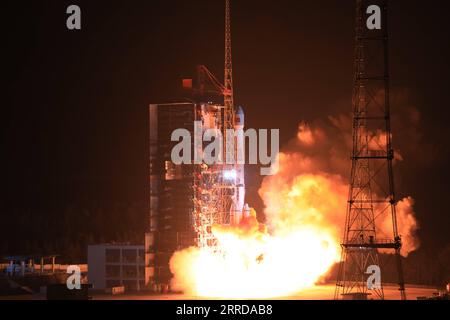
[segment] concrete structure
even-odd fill
[[[216,223],[223,224],[235,223],[243,214],[245,193],[244,172],[244,165],[234,165],[232,175],[225,177],[224,165],[207,165],[203,162],[177,165],[172,162],[171,156],[172,148],[180,142],[171,140],[172,132],[177,129],[186,129],[191,135],[191,149],[194,153],[195,121],[202,122],[202,134],[209,129],[216,129],[220,131],[225,107],[219,104],[209,103],[179,102],[181,103],[152,104],[149,108],[150,126],[150,209],[149,230],[145,237],[146,259],[146,284],[158,291],[169,286],[172,275],[169,268],[169,260],[175,251],[191,246],[208,247],[214,249],[216,242],[215,238],[211,232],[212,225]],[[244,114],[242,108],[238,108],[234,129],[244,129]],[[219,208],[226,208],[222,212]]]
[[[143,289],[146,281],[145,276],[145,262],[144,245],[114,244],[101,244],[99,245],[88,245],[88,282],[93,285],[93,290],[104,290],[120,286],[124,286],[127,291],[138,291]]]
[[[174,166],[170,156],[172,147],[177,143],[170,141],[172,131],[178,128],[185,128],[192,133],[195,119],[195,103],[173,103],[171,104],[150,105],[149,111],[150,123],[150,204],[149,227],[148,232],[145,237],[146,259],[146,275],[149,280],[147,284],[152,286],[158,283],[168,284],[170,280],[169,260],[172,254],[177,250],[188,246],[195,245],[195,235],[192,222],[193,202],[192,204],[194,178],[193,173],[193,166],[189,165]]]

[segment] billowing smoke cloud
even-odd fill
[[[322,225],[331,229],[338,239],[342,238],[348,193],[348,184],[350,172],[350,157],[352,145],[351,129],[351,115],[339,115],[309,124],[303,122],[299,124],[296,137],[290,141],[279,157],[280,163],[280,168],[277,174],[264,179],[259,193],[266,207],[264,212],[268,219],[270,227],[276,227],[277,224],[282,223],[285,212],[298,212],[298,219],[300,223],[320,220]],[[397,203],[397,216],[399,233],[402,237],[403,245],[401,252],[404,257],[420,245],[416,235],[418,224],[413,208],[414,201],[411,197],[405,197]],[[377,219],[379,237],[392,238],[392,222],[390,216],[387,212]],[[385,146],[386,132],[378,131],[371,134],[370,144]],[[401,153],[395,149],[394,158],[394,164],[403,160]],[[419,116],[412,108],[413,113],[409,119],[416,121]]]
[[[316,284],[339,259],[341,238],[345,220],[350,170],[350,157],[352,145],[352,121],[350,115],[339,115],[308,124],[304,122],[299,124],[296,136],[285,147],[279,155],[279,166],[276,175],[264,177],[259,193],[265,204],[266,225],[261,224],[257,219],[254,210],[237,225],[227,226],[214,226],[212,231],[219,242],[219,251],[213,252],[207,248],[189,248],[175,253],[169,262],[173,275],[172,288],[197,296],[239,298],[266,298],[292,295]],[[415,234],[418,224],[413,210],[414,200],[410,197],[405,197],[397,204],[397,216],[399,231],[403,241],[402,254],[406,255],[417,248],[419,243]],[[409,129],[401,133],[411,142],[419,142],[420,136],[408,130],[417,126],[420,116],[413,108],[409,108],[403,117],[396,118]],[[378,220],[378,236],[392,238],[391,217],[387,214]],[[383,131],[372,132],[371,143],[381,146],[385,145],[386,135]],[[404,160],[400,150],[395,150],[394,164]]]

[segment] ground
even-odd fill
[[[181,294],[151,295],[141,294],[127,294],[122,296],[100,295],[94,295],[93,300],[180,300],[184,299],[191,300],[195,300],[204,299],[204,298],[192,296],[188,296]],[[276,299],[291,300],[329,300],[334,298],[334,294],[335,286],[330,284],[331,285],[322,285],[303,291],[297,295],[286,297],[281,297]],[[428,287],[408,286],[406,291],[408,300],[415,300],[420,296],[431,296],[438,290]],[[385,299],[392,300],[401,299],[398,291],[398,287],[390,285],[384,287]]]
[[[185,295],[181,294],[164,294],[158,295],[142,293],[133,294],[132,293],[121,295],[93,294],[92,295],[93,300],[201,300],[206,298]],[[288,300],[328,300],[333,299],[335,286],[331,284],[327,285],[320,285],[302,292],[296,295],[287,297],[280,297],[275,299]],[[437,291],[435,288],[420,286],[410,286],[408,284],[406,288],[407,300],[415,300],[419,297],[423,296],[430,297]],[[40,294],[38,295],[27,295],[5,296],[0,296],[0,300],[45,300],[45,295]],[[400,299],[400,297],[397,286],[387,285],[384,287],[385,297],[386,300],[393,300]]]

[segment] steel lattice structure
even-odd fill
[[[194,228],[198,236],[197,243],[198,247],[205,248],[210,248],[214,251],[217,250],[217,241],[212,232],[211,233],[213,225],[217,223],[222,223],[220,220],[220,215],[217,214],[217,208],[219,208],[221,204],[221,195],[217,188],[220,183],[221,169],[216,166],[209,166],[205,164],[201,164],[195,174],[194,191]]]
[[[222,163],[209,165],[203,164],[196,167],[195,173],[194,214],[193,213],[195,229],[198,235],[198,246],[204,248],[208,248],[214,251],[218,251],[217,240],[212,233],[212,229],[215,224],[229,224],[231,223],[237,189],[236,188],[236,178],[225,177],[225,172],[230,171],[236,172],[236,146],[234,134],[230,140],[227,136],[227,130],[235,129],[235,113],[233,97],[232,59],[231,40],[231,23],[230,0],[225,0],[225,48],[224,71],[224,83],[222,86],[209,71],[205,68],[206,74],[221,91],[224,98],[224,106],[213,106],[217,109],[213,112],[217,123],[216,127],[221,133],[223,137],[223,144]],[[226,163],[231,159],[233,163]],[[232,156],[227,158],[228,153]]]
[[[381,10],[381,29],[370,29],[366,26],[367,10],[368,5],[374,5],[376,1],[356,0],[356,32],[355,67],[353,97],[353,139],[352,164],[348,203],[342,247],[342,253],[335,293],[335,299],[348,298],[366,299],[369,294],[375,298],[384,299],[383,286],[369,290],[367,283],[367,268],[371,265],[380,266],[379,255],[380,250],[393,252],[396,257],[400,293],[402,299],[406,299],[400,254],[401,240],[397,230],[396,207],[392,164],[394,157],[391,138],[389,91],[387,0],[378,1],[378,6]],[[380,223],[388,221],[392,226],[392,232],[381,234]],[[381,280],[383,276],[381,267]]]
[[[223,93],[224,97],[224,104],[223,115],[222,132],[224,139],[224,151],[223,155],[224,159],[223,172],[230,171],[236,172],[236,143],[234,136],[231,138],[227,136],[227,130],[234,129],[235,127],[235,111],[234,106],[233,83],[232,56],[231,27],[231,17],[230,0],[225,0],[225,48],[224,71],[224,89]],[[220,189],[221,187],[222,201],[220,208],[222,214],[221,221],[226,224],[230,223],[230,215],[232,210],[233,198],[236,194],[236,179],[225,179],[223,174]],[[231,159],[232,163],[226,163]]]

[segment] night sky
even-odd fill
[[[3,221],[20,218],[20,214],[7,214],[11,208],[38,209],[42,212],[51,212],[70,204],[81,205],[94,202],[106,203],[111,201],[147,202],[149,193],[148,103],[166,102],[173,97],[181,78],[191,77],[196,65],[205,64],[219,79],[223,79],[223,1],[200,0],[190,1],[116,1],[94,0],[86,1],[10,1],[2,11],[3,31],[2,43],[4,84],[0,133],[1,157],[1,189],[0,203]],[[354,41],[354,0],[285,1],[246,1],[232,1],[232,19],[235,102],[245,108],[247,128],[281,128],[281,146],[295,135],[299,120],[309,121],[351,111]],[[415,209],[421,228],[419,235],[425,248],[442,247],[450,243],[448,198],[449,172],[450,49],[447,1],[398,1],[390,4],[390,37],[391,81],[393,94],[407,90],[409,103],[420,111],[420,134],[422,141],[413,152],[404,154],[404,161],[397,169],[399,194],[412,195],[416,201]],[[262,213],[262,204],[257,194],[261,179],[249,168],[247,176],[248,202]],[[80,5],[82,12],[82,31],[69,31],[66,27],[66,7],[71,4]],[[395,142],[396,127],[393,127],[395,148],[406,149],[403,141]]]

